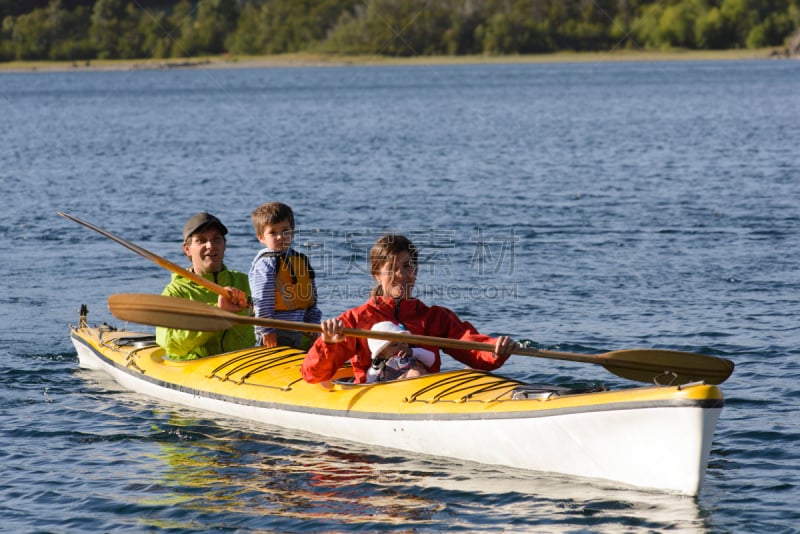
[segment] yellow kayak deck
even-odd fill
[[[551,415],[648,407],[692,406],[704,408],[720,408],[724,404],[722,391],[716,386],[697,383],[680,386],[650,386],[610,391],[577,391],[564,388],[531,385],[484,371],[468,370],[448,371],[416,378],[386,383],[362,385],[352,383],[352,369],[343,367],[330,383],[309,385],[301,378],[300,369],[305,353],[288,347],[267,348],[259,347],[188,361],[165,360],[163,349],[157,346],[151,334],[119,330],[105,325],[96,328],[85,326],[71,329],[72,338],[91,350],[100,361],[139,379],[162,387],[239,404],[346,417],[436,419],[541,417]]]

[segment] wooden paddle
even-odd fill
[[[154,262],[160,266],[165,268],[186,278],[225,298],[231,298],[229,291],[222,286],[204,278],[191,271],[169,261],[137,245],[83,220],[60,211],[56,211],[58,215],[89,228],[114,241],[134,252]]]
[[[733,362],[717,357],[677,351],[654,349],[631,349],[614,351],[596,355],[579,354],[546,350],[518,348],[514,353],[519,355],[602,365],[611,372],[623,378],[649,383],[655,382],[675,385],[698,381],[704,381],[711,384],[720,384],[728,378],[734,369]],[[212,331],[224,330],[238,324],[251,324],[286,330],[321,333],[321,326],[317,324],[252,317],[234,314],[200,302],[165,296],[145,294],[118,294],[108,297],[109,307],[113,315],[119,319],[149,325],[189,330]],[[493,351],[493,344],[475,342],[428,336],[344,328],[345,336],[377,339],[446,348]]]

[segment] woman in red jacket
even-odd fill
[[[417,274],[417,248],[403,235],[390,234],[379,238],[370,251],[371,272],[377,283],[368,301],[362,305],[344,312],[337,318],[324,320],[321,324],[322,334],[309,350],[302,367],[303,378],[309,383],[317,383],[329,380],[349,359],[353,368],[356,383],[366,382],[366,373],[372,363],[370,350],[366,339],[343,336],[343,328],[370,329],[374,324],[384,321],[390,321],[403,325],[411,334],[441,337],[494,344],[494,351],[484,351],[453,349],[445,349],[450,356],[470,367],[483,370],[493,370],[501,367],[518,345],[507,336],[494,338],[481,334],[468,322],[460,320],[454,312],[446,308],[435,306],[430,307],[412,296]],[[434,352],[436,357],[429,372],[439,372],[441,365],[439,349],[435,347],[423,347]]]

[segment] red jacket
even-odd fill
[[[402,300],[397,303],[390,297],[371,297],[365,304],[347,311],[340,316],[345,328],[369,330],[374,324],[383,321],[401,322],[410,333],[415,334],[495,344],[496,339],[479,333],[469,322],[461,321],[453,311],[443,307],[429,307],[417,299]],[[363,383],[366,379],[366,372],[371,364],[371,355],[366,338],[346,337],[342,343],[326,343],[320,336],[309,350],[302,367],[303,378],[311,384],[329,380],[349,359],[353,368],[356,382]],[[450,356],[472,368],[484,370],[495,370],[504,364],[508,357],[495,359],[492,351],[482,351],[455,349],[444,349]],[[438,347],[424,346],[436,354],[436,360],[430,368],[430,372],[438,372],[442,366]]]

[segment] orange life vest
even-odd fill
[[[292,249],[288,253],[272,252],[266,252],[260,256],[276,257],[277,264],[275,283],[275,311],[288,311],[300,309],[306,309],[316,304],[316,297],[314,293],[313,281],[315,277],[315,273],[308,260],[307,256]]]

